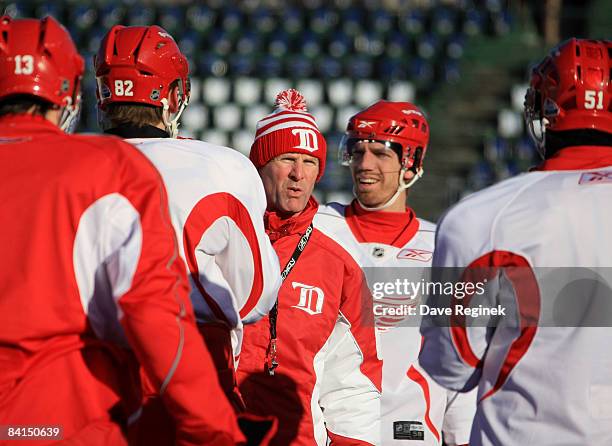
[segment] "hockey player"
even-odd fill
[[[464,277],[480,277],[488,280],[485,296],[491,303],[513,303],[518,321],[512,314],[495,324],[467,326],[457,321],[442,327],[425,325],[422,329],[425,340],[419,363],[441,384],[454,390],[466,390],[478,386],[478,407],[470,439],[470,446],[489,445],[563,444],[602,446],[612,444],[612,406],[609,399],[612,386],[612,335],[609,318],[590,322],[596,301],[601,298],[609,305],[612,239],[609,229],[612,225],[612,126],[611,97],[612,41],[571,39],[561,44],[533,69],[525,103],[525,116],[531,129],[536,120],[543,132],[532,132],[545,161],[536,170],[502,182],[466,198],[448,212],[439,225],[434,266],[465,268]],[[583,281],[571,276],[584,274],[591,269]]]
[[[429,125],[421,111],[411,103],[380,101],[351,117],[340,150],[343,161],[349,165],[354,185],[355,199],[348,205],[333,203],[321,208],[314,220],[322,232],[342,245],[363,268],[410,268],[406,275],[416,283],[431,263],[434,241],[435,226],[430,222],[417,218],[413,210],[406,206],[407,189],[422,175],[424,158],[429,138]],[[404,296],[375,296],[374,307],[379,338],[379,347],[383,362],[382,411],[381,432],[383,445],[402,444],[409,439],[425,445],[441,445],[443,440],[448,445],[466,444],[475,408],[475,395],[462,395],[447,391],[435,383],[417,364],[421,340],[417,315],[392,311],[406,307],[418,308],[420,301]]]
[[[254,322],[268,312],[274,303],[280,282],[279,261],[263,228],[263,215],[266,207],[265,194],[258,174],[248,159],[237,151],[196,140],[177,139],[177,122],[189,99],[188,62],[171,36],[158,26],[140,27],[115,26],[105,36],[95,60],[99,104],[104,132],[126,138],[151,160],[160,172],[168,191],[171,218],[179,244],[179,251],[190,273],[191,297],[200,329],[217,365],[222,385],[237,409],[243,407],[235,383],[234,363],[240,353],[243,323]]]
[[[362,273],[358,265],[336,241],[324,235],[312,221],[319,205],[311,195],[316,182],[323,175],[326,157],[326,143],[313,118],[307,111],[303,97],[296,90],[285,90],[278,95],[274,112],[259,121],[249,157],[258,169],[265,187],[268,204],[265,220],[266,228],[281,261],[284,280],[279,293],[277,307],[270,316],[245,329],[244,347],[238,372],[239,384],[248,408],[262,415],[272,414],[279,417],[279,431],[272,444],[279,445],[325,445],[329,441],[336,445],[379,445],[379,409],[381,362],[377,360],[371,298],[363,285]]]
[[[231,445],[242,439],[232,409],[222,395],[211,360],[197,330],[189,298],[184,266],[176,260],[177,247],[170,223],[164,187],[157,171],[136,149],[116,138],[96,136],[70,136],[63,131],[72,128],[80,105],[80,83],[84,66],[67,31],[54,19],[15,19],[0,17],[0,156],[1,244],[3,251],[0,270],[0,415],[3,440],[21,439],[24,445],[64,438],[70,444],[105,445],[127,445],[126,433],[137,423],[140,403],[139,362],[144,377],[159,393],[177,429],[176,443],[184,445],[206,444]]]

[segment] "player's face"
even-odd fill
[[[395,151],[386,147],[381,142],[373,142],[361,141],[356,143],[352,150],[352,157],[350,166],[356,195],[360,202],[369,207],[376,207],[385,204],[397,191],[401,166],[398,156]]]
[[[259,171],[266,193],[268,209],[287,217],[298,214],[304,209],[313,191],[319,169],[319,159],[306,154],[286,153],[271,160]]]

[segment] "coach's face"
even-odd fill
[[[266,193],[268,210],[275,211],[283,217],[289,217],[301,213],[306,206],[309,199],[312,194],[319,170],[319,160],[311,155],[296,153],[287,153],[275,157],[259,170]]]

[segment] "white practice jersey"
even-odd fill
[[[495,326],[486,327],[462,326],[423,328],[425,340],[419,363],[441,384],[456,391],[478,386],[478,405],[469,446],[583,445],[596,446],[612,446],[612,332],[611,319],[612,283],[610,271],[612,258],[612,167],[596,167],[590,170],[548,170],[531,172],[505,181],[466,198],[448,212],[438,227],[434,267],[490,267],[485,295],[494,303],[510,304],[514,311]],[[583,165],[589,158],[584,156],[577,160]]]
[[[467,444],[471,425],[475,410],[475,394],[460,394],[447,390],[436,384],[418,364],[417,360],[421,344],[418,319],[408,322],[402,318],[379,318],[382,307],[389,307],[389,303],[374,297],[374,309],[377,320],[378,350],[383,362],[381,422],[382,445],[403,445],[410,444],[428,446],[442,445],[442,434],[448,445]],[[363,268],[420,268],[425,275],[431,263],[434,246],[435,224],[419,219],[418,229],[412,238],[400,248],[380,243],[359,243],[345,219],[345,205],[331,203],[326,206],[321,206],[315,218],[315,225],[325,234],[340,244],[356,261]],[[419,305],[417,299],[413,305]],[[373,284],[369,283],[370,290]]]
[[[222,321],[233,329],[234,356],[239,354],[242,336],[242,323],[252,323],[268,313],[275,301],[280,283],[279,262],[263,227],[263,217],[266,207],[266,197],[259,175],[250,161],[238,151],[196,140],[161,138],[127,139],[148,157],[160,172],[169,195],[170,212],[181,255],[190,273],[191,297],[198,322]]]

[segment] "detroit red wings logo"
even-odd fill
[[[298,146],[294,146],[293,148],[305,150],[311,152],[317,151],[319,149],[318,144],[317,135],[315,131],[310,129],[293,129],[292,132],[293,135],[298,135],[300,139],[300,143]]]
[[[430,251],[418,249],[403,249],[397,254],[397,259],[414,260],[423,262],[427,262],[431,261],[433,253]]]
[[[321,314],[322,312],[324,300],[324,293],[322,289],[318,287],[297,282],[292,282],[293,289],[299,289],[300,291],[299,303],[297,305],[293,305],[292,308],[296,308],[302,310],[311,315]]]
[[[375,325],[378,330],[383,332],[397,326],[410,326],[411,320],[414,327],[417,312],[415,309],[420,302],[420,297],[415,298],[408,296],[390,296],[388,297],[376,298],[374,302],[374,307]],[[410,312],[409,307],[415,312]]]

